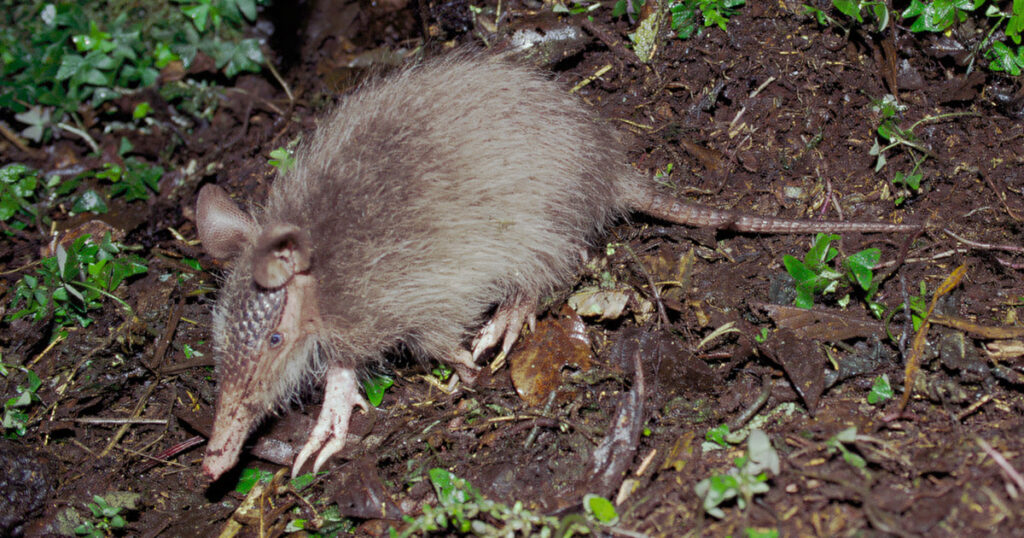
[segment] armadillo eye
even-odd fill
[[[269,338],[269,344],[271,348],[276,347],[280,345],[283,341],[283,336],[279,333],[274,332]]]

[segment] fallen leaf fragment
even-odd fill
[[[813,339],[825,341],[839,341],[855,338],[868,338],[883,333],[883,326],[879,321],[849,312],[821,309],[809,310],[792,306],[769,304],[760,304],[761,308],[768,313],[778,328],[791,330],[798,339]]]
[[[530,406],[539,406],[544,404],[551,393],[557,390],[563,383],[563,369],[569,367],[579,370],[588,370],[591,366],[592,352],[586,339],[580,337],[580,331],[577,325],[583,322],[576,316],[571,318],[551,319],[538,322],[536,333],[522,346],[509,357],[510,375],[519,396]]]

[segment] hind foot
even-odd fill
[[[509,299],[500,304],[492,317],[481,329],[472,343],[472,362],[476,360],[485,352],[496,345],[500,341],[502,342],[501,351],[507,354],[519,336],[524,323],[528,323],[531,331],[535,330],[537,298],[517,293]]]

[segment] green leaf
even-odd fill
[[[135,107],[133,111],[133,119],[137,120],[141,119],[145,117],[152,111],[152,107],[150,106],[148,102],[142,102]]]
[[[788,274],[794,278],[798,283],[814,279],[818,275],[806,267],[806,266],[802,261],[791,255],[783,255],[783,262]]]
[[[832,242],[839,239],[839,235],[818,233],[812,245],[804,259],[805,265],[812,271],[819,273],[824,264],[832,260],[839,252],[830,246]]]
[[[919,0],[912,0],[909,6],[901,13],[901,17],[907,19],[917,17],[924,11],[925,7],[923,3]]]
[[[300,491],[304,489],[310,485],[315,481],[316,477],[315,473],[306,473],[301,475],[290,480],[290,484],[296,491]]]
[[[863,23],[863,19],[860,13],[861,8],[859,3],[851,0],[833,0],[832,3],[835,8],[845,15],[855,20],[859,23]]]
[[[173,52],[168,44],[163,42],[160,42],[155,45],[153,53],[154,59],[154,64],[158,69],[162,69],[174,61],[180,60],[179,56]]]
[[[825,12],[818,8],[803,4],[804,14],[814,17],[820,26],[827,26],[829,21],[828,17]]]
[[[813,281],[806,281],[799,283],[796,287],[797,294],[793,304],[799,308],[808,309],[813,308],[813,300],[816,287],[816,283]]]
[[[868,403],[872,405],[877,405],[893,397],[894,393],[886,373],[883,375],[876,377],[867,398]]]
[[[995,42],[992,46],[986,53],[986,56],[990,58],[989,69],[998,72],[1004,71],[1009,73],[1014,76],[1019,76],[1024,68],[1024,47],[1019,47],[1016,54],[1006,45],[1000,42]]]
[[[878,22],[877,29],[878,32],[882,32],[888,27],[889,21],[889,11],[884,2],[879,2],[871,6],[875,17]]]
[[[715,443],[724,448],[728,446],[728,442],[726,439],[730,431],[728,424],[722,424],[707,431],[705,435],[705,439]]]
[[[235,4],[238,9],[247,20],[252,21],[256,20],[257,12],[255,0],[236,0]]]
[[[608,499],[594,494],[585,494],[583,500],[583,504],[586,512],[594,516],[597,521],[606,525],[613,525],[617,523],[619,518],[614,506]]]
[[[16,213],[20,206],[16,200],[9,198],[0,198],[0,221],[6,221],[12,217]]]
[[[132,151],[134,148],[133,144],[125,137],[121,137],[118,149],[118,155],[122,156]]]
[[[438,493],[438,498],[441,503],[446,505],[455,502],[452,498],[454,490],[454,482],[456,479],[455,475],[444,469],[438,468],[433,468],[428,471],[428,475],[431,482]]]
[[[28,390],[33,393],[37,392],[40,387],[42,383],[41,379],[32,370],[26,369],[25,371],[28,382]]]
[[[55,76],[56,80],[67,80],[76,74],[85,64],[85,59],[81,56],[73,54],[69,54],[62,57],[61,63]]]
[[[611,15],[614,19],[622,16],[627,13],[627,0],[617,0],[613,8]]]
[[[848,270],[852,273],[854,280],[862,289],[866,290],[870,287],[873,276],[873,268],[878,264],[881,254],[880,250],[876,248],[870,248],[856,253],[847,258],[845,263]]]
[[[190,18],[198,31],[201,33],[205,32],[206,24],[210,10],[209,4],[202,4],[194,6],[182,8],[182,12]]]
[[[386,389],[392,386],[394,382],[392,377],[380,375],[364,380],[363,385],[368,402],[376,408],[382,403],[384,393]]]
[[[243,495],[248,494],[258,482],[269,483],[273,477],[273,473],[253,468],[247,468],[243,470],[235,487],[235,491]]]
[[[90,212],[102,214],[107,212],[108,208],[102,196],[90,188],[76,199],[72,207],[72,213],[79,213]]]
[[[228,48],[229,53],[217,61],[217,68],[223,68],[226,76],[232,78],[243,71],[255,72],[259,72],[261,67],[265,60],[257,40],[249,38],[241,41]]]

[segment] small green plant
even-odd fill
[[[997,42],[986,52],[986,56],[990,61],[989,68],[994,71],[1004,71],[1014,76],[1020,76],[1024,67],[1024,46],[1018,46],[1015,54],[1013,49],[1003,43]]]
[[[878,405],[883,403],[894,396],[894,392],[889,381],[887,374],[876,377],[867,398],[868,403],[874,405]]]
[[[705,439],[718,445],[724,448],[729,446],[728,438],[730,431],[728,424],[722,424],[707,431],[705,435]]]
[[[273,472],[252,468],[244,468],[240,475],[234,491],[242,495],[246,495],[259,483],[269,484],[274,476]]]
[[[92,538],[103,538],[125,528],[127,522],[120,514],[122,507],[112,506],[102,497],[94,494],[93,502],[86,504],[92,515],[92,520],[86,520],[74,529],[76,535]]]
[[[589,533],[590,529],[580,521],[569,520],[570,515],[564,521],[554,517],[538,515],[524,508],[518,501],[511,507],[484,498],[471,484],[444,469],[435,468],[428,471],[428,476],[438,498],[439,506],[424,505],[422,515],[416,518],[409,516],[403,518],[409,525],[400,533],[391,528],[390,533],[391,538],[425,535],[431,532],[449,530],[462,534],[471,533],[480,536],[554,536],[557,530],[560,536],[568,536],[577,533]]]
[[[890,14],[888,9],[884,0],[832,0],[832,4],[837,10],[861,24],[865,21],[863,13],[868,12],[873,16],[876,22],[876,28],[879,32],[883,31],[887,28],[890,21]]]
[[[639,12],[644,2],[643,0],[617,0],[613,7],[612,13],[612,17],[617,18],[629,14],[631,23],[634,20],[633,15]]]
[[[866,461],[858,454],[848,449],[845,445],[854,443],[857,439],[856,427],[850,427],[829,438],[826,442],[829,454],[840,453],[845,461],[850,465],[861,470],[865,470],[867,466]]]
[[[561,13],[573,15],[592,12],[600,8],[602,4],[599,2],[590,3],[573,1],[567,7],[564,3],[558,2],[552,8],[553,13]]]
[[[443,383],[448,381],[449,379],[455,372],[452,368],[445,364],[439,363],[436,367],[432,368],[431,372],[439,381]]]
[[[203,353],[197,350],[191,345],[185,342],[182,346],[182,351],[186,358],[190,360],[194,358],[203,357],[204,355]],[[205,341],[200,341],[195,345],[202,345]]]
[[[55,3],[42,0],[7,3],[0,14],[0,77],[0,107],[12,110],[19,121],[28,126],[20,134],[36,142],[48,139],[54,127],[82,134],[78,113],[81,106],[95,109],[129,91],[156,85],[161,69],[178,60],[187,68],[194,63],[199,53],[206,53],[226,76],[233,77],[242,71],[258,71],[264,62],[257,39],[242,37],[242,31],[249,21],[255,20],[257,0],[209,0],[179,1],[180,6],[168,3],[127,4],[103,0]],[[129,111],[137,119],[146,112],[143,108]]]
[[[1011,47],[1002,41],[994,41],[989,49],[985,52],[985,56],[989,61],[989,70],[1000,72],[1007,72],[1013,76],[1020,76],[1024,67],[1024,46],[1021,46],[1022,38],[1021,34],[1024,30],[1024,2],[1016,0],[1012,4],[1012,10],[1010,14],[1005,13],[994,3],[989,5],[985,12],[986,16],[998,19],[989,32],[988,39],[992,36],[998,27],[1005,21],[1007,24],[1004,35],[1017,45],[1016,54]],[[908,11],[914,6],[913,2]]]
[[[913,21],[910,26],[910,32],[928,32],[941,33],[951,28],[954,24],[965,22],[969,14],[985,4],[987,0],[932,0],[925,2],[918,0],[912,0],[909,6],[900,15],[908,21]]]
[[[16,229],[24,229],[36,218],[36,210],[30,201],[36,197],[36,189],[39,184],[38,175],[36,171],[24,165],[15,163],[0,168],[0,221],[5,222],[11,221],[10,226]]]
[[[8,365],[0,363],[0,375],[7,378],[15,368],[23,371],[26,377],[27,385],[18,384],[15,389],[18,395],[10,398],[4,404],[4,412],[2,423],[6,436],[11,439],[24,436],[26,432],[29,417],[25,410],[34,403],[41,401],[36,393],[42,384],[41,379],[31,370],[24,367]]]
[[[583,505],[587,514],[603,525],[614,525],[619,522],[619,517],[612,502],[605,498],[594,494],[585,494],[583,500]]]
[[[782,259],[787,271],[796,281],[796,297],[794,303],[798,307],[808,309],[812,308],[815,294],[834,293],[844,281],[854,283],[862,289],[869,309],[878,317],[884,312],[884,306],[871,301],[878,288],[878,282],[874,281],[873,268],[878,264],[881,254],[879,249],[871,248],[852,254],[844,260],[842,270],[831,267],[830,263],[837,257],[839,251],[830,245],[839,239],[839,235],[818,233],[803,260],[786,254]],[[844,303],[849,298],[843,298]]]
[[[754,429],[750,433],[746,455],[734,459],[735,466],[725,474],[715,475],[699,482],[695,488],[697,495],[702,498],[705,511],[710,515],[720,519],[726,516],[721,507],[726,501],[735,499],[738,507],[743,510],[751,503],[755,495],[767,492],[770,488],[768,483],[769,471],[774,475],[778,475],[780,462],[779,455],[771,445],[769,438],[762,430]]]
[[[914,163],[912,170],[908,173],[897,171],[892,182],[902,188],[902,194],[896,198],[896,205],[902,204],[907,194],[916,192],[920,187],[923,177],[919,170],[927,158],[932,155],[931,151],[922,145],[915,135],[914,130],[922,124],[964,115],[964,113],[952,113],[925,117],[904,128],[897,123],[898,115],[907,108],[899,103],[891,94],[871,103],[871,108],[878,116],[878,124],[875,129],[876,135],[873,145],[869,151],[870,155],[876,156],[875,172],[880,171],[888,162],[887,154],[892,150],[903,149]]]
[[[927,149],[921,146],[914,135],[913,130],[920,122],[914,124],[908,128],[904,129],[899,126],[896,121],[897,114],[906,109],[905,105],[900,105],[892,95],[888,95],[872,103],[872,108],[879,116],[879,123],[876,129],[876,136],[872,147],[869,151],[870,155],[876,156],[875,172],[880,171],[887,163],[886,153],[893,149],[901,147],[906,148],[909,155],[914,162],[914,166],[910,173],[896,172],[893,180],[894,184],[903,188],[902,192],[913,193],[920,188],[922,174],[918,171],[930,153]],[[905,199],[906,195],[900,195],[896,200],[896,204],[900,205]],[[882,146],[881,139],[886,145]]]
[[[34,274],[27,274],[16,284],[10,309],[15,311],[7,317],[8,321],[29,317],[39,322],[51,311],[58,326],[66,326],[76,322],[83,327],[92,323],[87,312],[100,308],[104,297],[114,300],[130,311],[126,302],[112,294],[124,280],[147,271],[145,260],[136,255],[122,253],[123,247],[111,241],[108,232],[97,245],[88,234],[78,237],[66,250],[62,245],[58,245],[55,256],[42,259]]]
[[[909,307],[911,311],[912,322],[914,331],[917,332],[921,327],[927,315],[930,298],[928,292],[926,283],[922,280],[919,285],[919,294],[914,296],[909,296]]]
[[[669,9],[671,16],[671,28],[680,39],[688,39],[696,35],[700,35],[704,28],[716,25],[723,31],[727,31],[727,25],[729,18],[737,12],[739,8],[745,4],[745,0],[681,0],[670,3]]]
[[[655,180],[658,181],[664,180],[670,176],[672,172],[674,167],[673,163],[668,163],[663,170],[659,170],[655,172],[654,177]]]
[[[125,159],[123,167],[114,163],[105,163],[102,171],[95,173],[95,177],[109,181],[113,184],[108,194],[112,198],[124,195],[125,201],[144,200],[149,199],[149,191],[158,193],[158,182],[164,173],[164,169],[156,165],[150,165],[133,157]]]
[[[381,404],[385,391],[393,385],[394,381],[392,377],[384,375],[377,375],[372,377],[368,378],[363,381],[363,386],[368,402],[376,408]]]
[[[280,147],[270,151],[268,163],[275,168],[282,174],[286,172],[295,165],[296,160],[291,149]]]
[[[1024,2],[998,2],[994,0],[911,0],[910,4],[899,14],[902,24],[914,32],[946,33],[955,25],[966,22],[973,16],[977,27],[983,27],[982,21],[986,18],[991,21],[984,39],[970,55],[970,66],[982,48],[990,70],[1006,72],[1018,77],[1024,69],[1024,49],[1021,45],[1021,34],[1024,29]],[[892,16],[884,0],[832,0],[832,7],[858,24],[865,24],[867,14],[874,19],[875,25],[874,31],[883,32],[889,25]],[[812,16],[822,25],[833,25],[848,29],[825,11],[809,5],[803,5],[804,12]],[[1002,35],[996,33],[1005,21],[1006,25]],[[1007,39],[1017,46],[1016,51],[1007,43]],[[1011,12],[1003,11],[1008,5],[1012,5]]]

